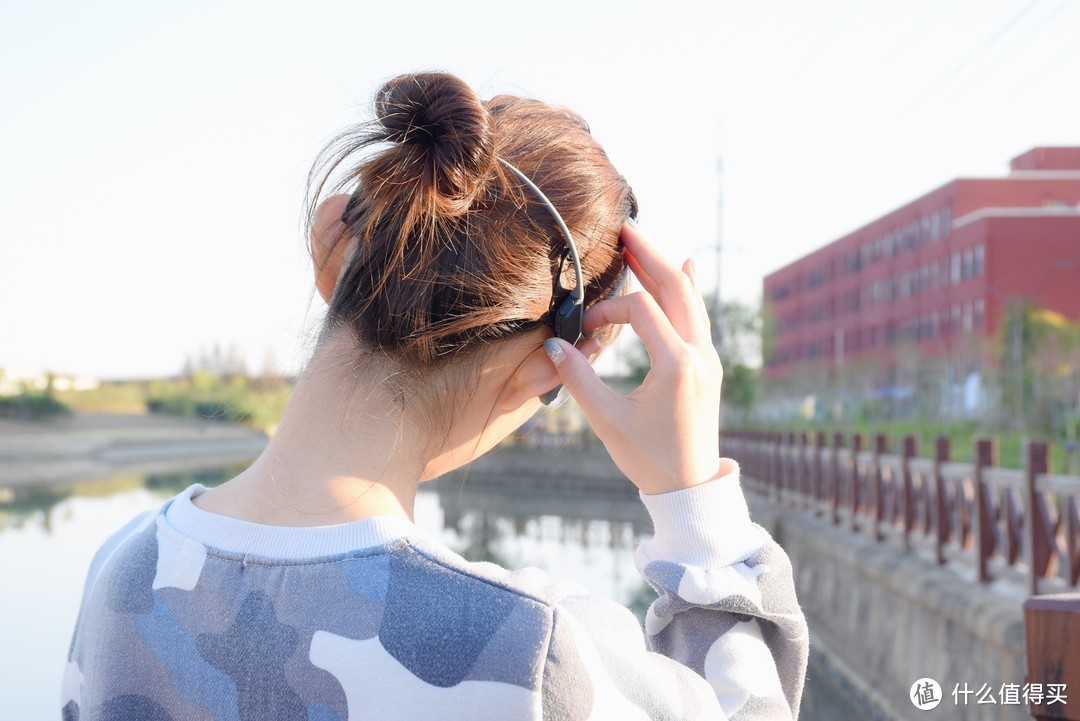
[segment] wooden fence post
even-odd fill
[[[976,440],[975,451],[974,485],[975,495],[975,551],[977,559],[977,577],[979,582],[988,583],[991,579],[988,566],[995,544],[990,506],[991,500],[989,488],[984,478],[985,469],[994,466],[995,452],[993,440],[989,438],[981,438]]]
[[[945,480],[943,476],[942,465],[948,461],[950,454],[949,441],[948,437],[940,436],[935,441],[934,473],[935,487],[935,522],[935,549],[937,564],[944,564],[946,560],[944,554],[944,547],[949,539],[950,520],[947,509]]]
[[[840,524],[839,514],[840,492],[839,483],[841,476],[839,455],[840,457],[840,451],[843,447],[843,436],[840,432],[835,432],[833,438],[833,448],[832,469],[830,485],[830,494],[829,496],[831,520],[833,524]]]
[[[917,454],[917,447],[916,438],[912,435],[908,435],[903,438],[902,454],[903,504],[903,536],[905,549],[911,550],[910,535],[913,528],[915,519],[912,481],[910,465],[911,461]]]
[[[817,431],[815,435],[813,482],[814,514],[821,515],[823,511],[821,505],[823,498],[823,469],[822,462],[823,451],[826,441],[826,434],[822,431]]]
[[[887,453],[887,442],[885,434],[879,434],[875,435],[874,442],[873,480],[874,488],[874,500],[875,506],[873,528],[873,533],[875,540],[880,541],[884,537],[881,527],[884,517],[883,479],[881,465],[881,456]]]
[[[770,456],[770,498],[778,503],[780,502],[781,466],[781,435],[778,431],[770,434],[771,451]]]
[[[1029,590],[1032,596],[1039,593],[1039,580],[1046,575],[1049,567],[1051,554],[1048,509],[1042,494],[1036,488],[1036,477],[1049,472],[1049,459],[1048,446],[1045,441],[1032,440],[1027,445],[1025,477],[1027,489],[1027,520],[1029,547],[1030,586]]]
[[[1080,721],[1080,705],[1068,697],[1068,691],[1080,688],[1080,594],[1064,593],[1028,598],[1023,605],[1027,669],[1026,684],[1041,684],[1042,702],[1030,706],[1031,715],[1040,721]],[[1059,688],[1065,701],[1053,701],[1055,688]]]
[[[809,432],[805,431],[800,434],[798,451],[799,455],[798,489],[799,501],[799,507],[805,509],[809,507],[810,463],[807,452],[809,447]]]
[[[798,507],[799,503],[798,486],[799,488],[799,448],[796,433],[793,431],[787,434],[787,470],[784,486],[787,491],[788,505],[790,505]]]
[[[849,504],[850,510],[849,527],[854,531],[858,530],[858,515],[860,503],[860,481],[858,455],[863,450],[863,438],[862,434],[853,434],[852,441],[850,485],[850,500]]]

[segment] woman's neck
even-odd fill
[[[411,519],[416,491],[430,459],[421,452],[427,446],[424,430],[391,396],[388,385],[374,368],[356,364],[354,346],[339,334],[322,343],[296,385],[280,424],[263,453],[249,468],[227,483],[196,498],[195,504],[209,511],[269,525],[310,526],[344,523],[376,515],[403,515]]]

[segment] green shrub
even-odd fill
[[[70,416],[72,412],[71,408],[47,394],[26,392],[15,396],[0,397],[0,417],[18,420],[26,420],[37,421],[62,416]]]

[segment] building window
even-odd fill
[[[974,248],[974,258],[973,277],[982,277],[984,266],[984,246],[980,244]]]
[[[940,238],[940,216],[938,212],[936,212],[930,215],[930,237],[931,241],[938,241]]]
[[[930,314],[929,329],[929,336],[932,338],[936,336],[938,332],[938,314],[936,310]]]
[[[970,248],[965,248],[962,253],[962,278],[967,279],[974,276],[973,269],[973,250]]]
[[[963,306],[963,330],[965,334],[972,332],[973,318],[972,307],[971,303],[965,303]]]
[[[951,283],[955,285],[959,283],[961,279],[961,254],[955,251],[952,255],[952,262]]]
[[[923,216],[920,221],[921,230],[920,237],[920,245],[925,245],[930,239],[930,220],[928,216]]]
[[[984,306],[984,301],[981,299],[975,301],[973,314],[974,314],[973,323],[975,330],[982,330],[984,326],[984,315],[985,311]]]
[[[954,304],[952,308],[951,321],[951,332],[954,334],[960,331],[960,322],[961,312],[959,304]]]
[[[949,206],[945,206],[941,211],[941,237],[948,237],[951,231],[951,210]]]

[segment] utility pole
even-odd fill
[[[723,210],[723,164],[720,152],[719,131],[721,126],[718,122],[717,129],[717,225],[715,250],[716,272],[715,294],[713,301],[713,342],[719,354],[723,340],[721,287],[722,269]]]

